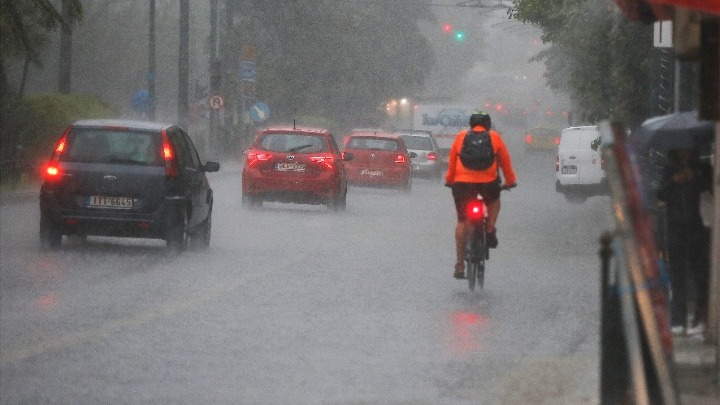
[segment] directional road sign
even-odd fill
[[[270,112],[269,107],[265,103],[260,102],[253,104],[250,110],[250,117],[254,123],[259,123],[263,122],[268,119]]]

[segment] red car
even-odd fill
[[[353,159],[346,166],[348,182],[352,185],[365,186],[393,187],[402,189],[407,192],[411,191],[412,181],[411,157],[416,157],[415,153],[408,153],[405,143],[398,134],[381,132],[354,132],[346,138],[343,153],[352,155]]]
[[[345,210],[346,204],[347,182],[345,174],[344,159],[332,135],[326,129],[287,127],[266,128],[259,133],[252,148],[244,152],[246,160],[242,174],[242,204],[249,207],[258,207],[265,201],[307,204],[326,204],[331,210]]]

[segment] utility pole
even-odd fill
[[[64,2],[61,2],[62,6],[61,13],[64,23],[61,27],[60,38],[60,49],[59,72],[59,77],[58,86],[60,94],[69,94],[71,91],[72,56],[72,28],[69,21],[69,11]]]
[[[179,51],[178,74],[178,122],[182,127],[187,129],[188,121],[188,113],[189,97],[188,90],[189,68],[189,0],[180,0],[180,32]]]
[[[148,63],[148,71],[147,75],[148,87],[148,120],[154,120],[156,107],[155,96],[156,62],[156,29],[155,6],[155,0],[149,0],[149,26]]]
[[[219,39],[218,8],[218,0],[210,0],[210,42],[211,50],[209,91],[211,96],[217,95],[220,89],[221,74],[221,70],[219,54]],[[219,111],[212,108],[210,112],[209,133],[209,144],[213,153],[216,149],[218,136],[218,119]]]

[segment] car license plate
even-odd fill
[[[563,166],[562,169],[562,174],[576,174],[577,172],[577,167],[575,166]]]
[[[380,170],[375,170],[363,169],[360,174],[361,176],[365,175],[370,176],[383,176],[384,173]]]
[[[305,164],[297,163],[279,163],[275,166],[277,171],[288,172],[304,172],[305,170]]]
[[[123,197],[90,196],[86,199],[86,205],[90,207],[101,208],[126,209],[131,209],[133,205],[133,198]]]

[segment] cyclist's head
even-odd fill
[[[483,127],[488,130],[491,128],[491,119],[488,113],[480,110],[476,110],[476,111],[472,113],[470,117],[469,122],[470,128],[478,125],[484,126]]]

